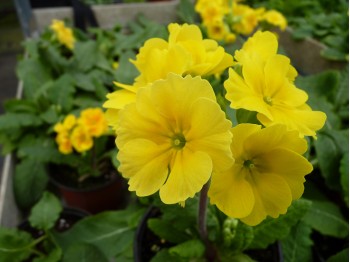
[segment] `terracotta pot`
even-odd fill
[[[121,209],[125,207],[127,202],[128,194],[125,181],[116,171],[104,181],[104,177],[93,178],[89,178],[90,182],[89,186],[78,187],[68,183],[61,179],[64,175],[50,172],[50,180],[57,188],[64,202],[67,206],[81,209],[93,214],[109,210]]]

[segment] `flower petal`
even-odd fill
[[[254,199],[254,195],[252,189],[250,185],[245,179],[246,173],[245,175],[246,169],[240,165],[234,164],[230,169],[222,173],[213,173],[210,188],[208,194],[211,203],[216,205],[222,212],[231,217],[240,218],[248,216],[251,212],[253,208],[255,200]]]
[[[141,196],[147,196],[152,194],[159,190],[166,180],[168,175],[168,165],[170,161],[171,153],[169,150],[156,144],[151,141],[143,139],[135,139],[125,144],[120,150],[117,157],[121,164],[119,170],[124,178],[129,178],[129,191],[136,191],[136,195]]]
[[[212,171],[212,161],[208,155],[200,151],[194,152],[191,151],[185,147],[181,150],[176,151],[174,158],[174,162],[171,167],[171,171],[169,175],[168,179],[165,184],[161,187],[160,192],[160,197],[162,201],[166,204],[171,204],[178,203],[185,200],[190,197],[193,197],[196,193],[200,191],[203,186],[209,179],[211,175]]]
[[[270,173],[253,173],[252,175],[247,177],[248,181],[252,186],[255,198],[255,204],[251,214],[246,217],[241,219],[245,223],[252,226],[256,225],[266,218],[267,215],[276,218],[281,214],[285,214],[292,201],[292,197],[290,189],[288,185],[284,179],[277,175]]]

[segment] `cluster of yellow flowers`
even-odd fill
[[[99,137],[104,134],[108,131],[108,125],[103,112],[100,108],[89,108],[82,111],[79,118],[72,114],[67,115],[63,121],[58,123],[54,127],[54,131],[57,132],[56,141],[58,145],[60,152],[64,154],[69,154],[73,152],[73,147],[77,152],[82,153],[92,148],[94,143],[93,138],[95,137]]]
[[[222,40],[226,42],[234,42],[237,34],[246,35],[250,35],[257,27],[261,22],[265,22],[271,25],[278,27],[284,31],[287,25],[287,21],[281,13],[275,10],[270,10],[266,11],[265,8],[260,8],[254,9],[247,5],[241,4],[234,0],[198,0],[195,6],[195,10],[200,14],[203,24],[207,31],[209,37],[216,40]]]
[[[269,32],[258,32],[247,41],[241,50],[235,52],[234,59],[212,40],[203,39],[198,26],[171,24],[168,28],[170,33],[168,42],[157,38],[148,40],[142,48],[133,62],[141,73],[132,86],[116,83],[121,89],[110,94],[104,106],[108,108],[109,123],[116,131],[117,136],[116,143],[119,149],[118,158],[120,165],[119,170],[128,181],[130,191],[135,191],[138,196],[147,196],[159,191],[161,200],[167,204],[182,203],[200,191],[204,185],[210,181],[210,188],[208,194],[212,203],[228,216],[240,219],[250,225],[256,225],[268,216],[275,217],[286,212],[292,201],[301,197],[304,189],[304,176],[312,172],[312,165],[302,155],[307,149],[307,143],[303,136],[315,136],[315,132],[324,125],[326,118],[325,113],[312,111],[306,104],[308,97],[306,93],[296,87],[293,82],[298,72],[290,65],[289,59],[276,53],[278,44],[275,35]],[[233,127],[220,107],[212,86],[204,77],[221,72],[235,64],[239,64],[242,70],[240,74],[231,69],[229,77],[224,84],[227,92],[226,97],[235,109],[241,108],[258,112],[257,118],[264,126],[246,123]]]
[[[71,50],[74,48],[75,38],[73,32],[71,28],[66,27],[64,21],[54,19],[50,27],[55,33],[56,36],[59,42]]]

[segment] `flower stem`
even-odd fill
[[[203,187],[200,193],[199,205],[198,216],[198,222],[199,232],[200,236],[206,247],[205,257],[207,258],[207,261],[218,261],[217,254],[215,249],[211,242],[209,241],[208,236],[206,220],[207,216],[207,211],[208,199],[207,194],[209,189],[210,183],[210,179]]]

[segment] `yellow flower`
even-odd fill
[[[75,40],[74,35],[72,29],[66,27],[63,21],[58,20],[54,19],[50,27],[55,33],[57,38],[60,43],[64,45],[68,48],[72,50],[74,47]]]
[[[195,195],[210,178],[213,170],[220,170],[229,168],[233,162],[230,150],[230,146],[232,134],[230,132],[231,123],[227,120],[216,101],[215,95],[209,82],[200,78],[188,76],[184,77],[170,73],[166,79],[156,81],[150,86],[140,89],[137,94],[136,102],[128,105],[120,112],[119,124],[116,142],[119,149],[118,158],[120,165],[119,170],[125,178],[129,179],[129,191],[136,191],[137,196],[147,196],[159,191],[161,200],[167,204],[179,203]]]
[[[230,34],[229,28],[227,26],[222,20],[216,20],[211,23],[206,24],[209,38],[220,41],[221,40],[225,40],[226,36]]]
[[[56,124],[54,127],[54,131],[58,133],[63,132],[67,132],[71,130],[74,126],[75,125],[77,120],[76,119],[75,115],[71,114],[70,114],[66,116],[62,123],[61,122]]]
[[[227,92],[226,97],[231,103],[231,107],[235,109],[241,108],[252,111],[258,112],[257,118],[263,125],[268,126],[279,123],[287,126],[288,130],[297,130],[301,136],[316,136],[316,131],[322,128],[326,120],[326,116],[323,112],[313,111],[306,103],[308,97],[307,93],[302,90],[297,88],[291,81],[291,66],[288,58],[277,54],[268,56],[264,46],[262,58],[257,53],[242,64],[242,77],[230,68],[229,73],[229,77],[224,83]],[[265,58],[267,60],[262,62]]]
[[[264,11],[264,8],[254,9],[246,5],[238,4],[234,3],[232,9],[232,13],[234,17],[238,17],[239,19],[237,22],[232,25],[232,29],[238,34],[248,35],[252,33],[257,26],[259,22],[260,18]]]
[[[240,124],[232,129],[233,138],[231,148],[233,156],[236,160],[233,166],[226,171],[221,173],[217,172],[213,174],[210,188],[208,193],[211,203],[217,205],[218,208],[228,216],[241,219],[245,223],[252,226],[257,225],[268,216],[275,218],[281,214],[285,214],[292,201],[301,197],[304,190],[305,175],[309,174],[312,170],[312,165],[301,155],[307,150],[307,142],[303,139],[299,137],[297,132],[293,131],[287,131],[285,126],[281,125],[277,125],[262,129],[260,125],[246,124]]]
[[[262,15],[261,20],[265,20],[267,22],[272,25],[277,26],[282,30],[284,31],[286,29],[287,25],[287,21],[285,17],[279,12],[275,10],[269,10]]]
[[[223,19],[224,15],[228,13],[229,12],[228,3],[227,1],[217,0],[200,0],[196,2],[195,9],[200,15],[204,24],[209,24],[218,19],[221,20]]]
[[[59,150],[62,154],[70,154],[72,151],[73,150],[69,135],[69,133],[67,132],[59,132],[56,137],[56,143],[58,144]]]
[[[80,115],[80,117],[78,121],[80,125],[84,126],[85,130],[86,129],[90,136],[98,137],[105,133],[108,129],[108,126],[107,121],[103,112],[100,108],[90,108],[83,110]]]
[[[80,153],[84,152],[92,148],[93,144],[93,139],[86,128],[84,126],[78,125],[73,130],[70,137],[72,145],[73,145],[74,149]]]
[[[162,39],[157,38],[153,38],[146,41],[143,47],[141,47],[135,61],[132,61],[140,73],[132,86],[119,83],[114,83],[121,89],[107,95],[108,100],[104,103],[103,107],[107,108],[106,116],[109,124],[116,128],[118,115],[119,110],[129,103],[135,101],[135,97],[137,92],[140,88],[148,85],[159,79],[165,79],[170,72],[181,75],[204,76],[218,74],[233,64],[233,57],[225,52],[224,48],[219,46],[216,41],[208,39],[203,39],[199,26],[184,24],[185,25],[173,24],[168,25],[169,34],[168,42]]]

